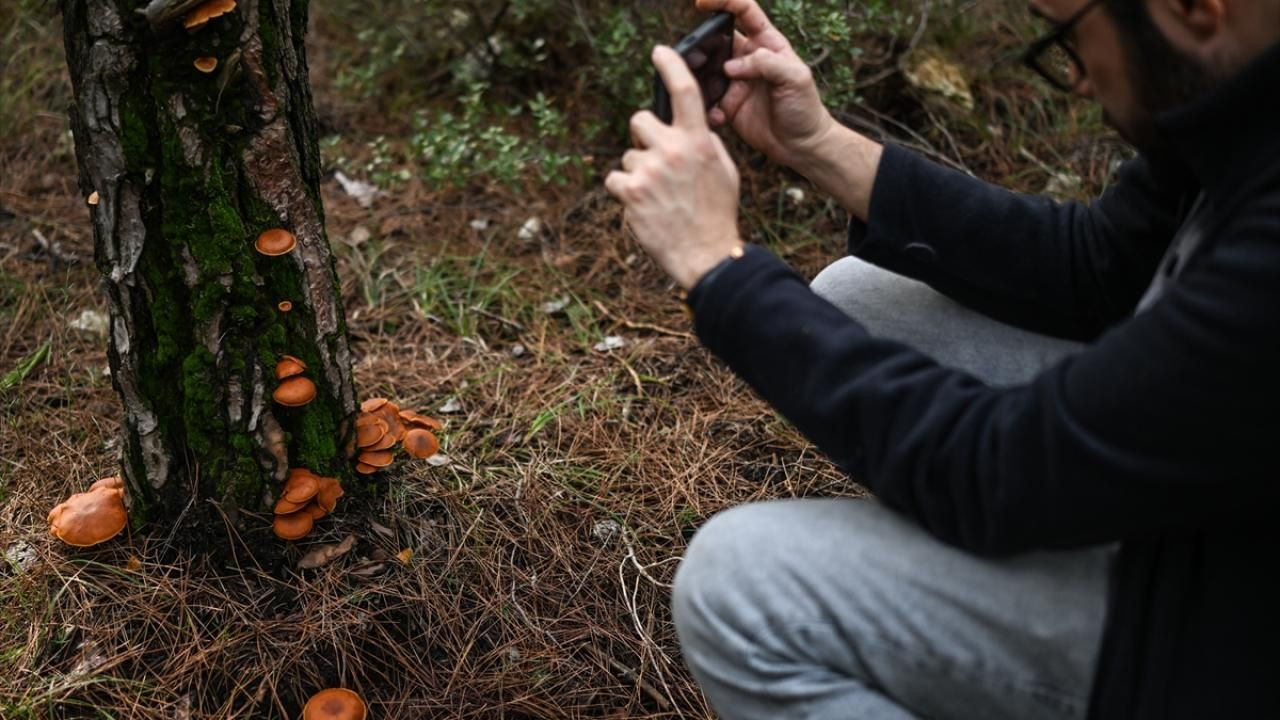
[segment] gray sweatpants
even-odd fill
[[[920,717],[982,719],[1082,718],[1086,710],[1102,632],[1111,548],[1033,554],[997,560],[979,558],[940,543],[907,520],[869,499],[782,500],[739,507],[716,515],[695,536],[677,573],[672,608],[685,660],[721,718],[895,719]],[[1020,382],[1079,346],[1009,328],[957,306],[923,285],[846,258],[817,277],[813,288],[879,334],[904,340],[947,364],[964,368],[997,385]]]

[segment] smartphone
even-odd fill
[[[705,108],[708,112],[727,92],[730,83],[724,71],[724,64],[732,58],[734,39],[734,14],[727,12],[719,12],[714,14],[673,48],[683,57],[696,78],[704,100]],[[662,122],[669,124],[673,121],[673,115],[670,96],[660,76],[655,74],[655,97],[653,111]]]

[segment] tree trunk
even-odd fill
[[[239,0],[239,7],[192,32],[162,11],[189,8],[192,0],[155,0],[143,15],[143,0],[64,0],[65,46],[74,89],[72,119],[82,190],[91,198],[97,261],[111,302],[110,368],[123,405],[122,463],[133,527],[145,525],[201,543],[227,536],[219,515],[225,515],[260,545],[268,540],[271,504],[290,466],[350,479],[345,449],[355,406],[347,332],[334,265],[324,230],[319,188],[319,152],[304,47],[308,0]],[[273,403],[276,362],[285,354],[302,358],[318,391],[315,400],[299,409]],[[297,236],[296,250],[272,258],[254,250],[258,234],[279,227]],[[207,74],[194,67],[197,57],[218,59],[217,69]],[[291,313],[277,309],[281,300],[293,303]],[[241,509],[263,514],[251,520]]]

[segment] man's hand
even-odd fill
[[[698,84],[679,54],[669,47],[657,47],[652,58],[672,98],[673,125],[665,125],[649,111],[641,111],[631,118],[631,134],[636,147],[623,155],[621,171],[610,172],[605,182],[607,190],[625,204],[627,219],[641,246],[685,289],[690,289],[711,269],[741,246],[737,226],[737,212],[740,181],[738,172],[722,142],[709,128]]]
[[[697,0],[697,8],[706,11],[727,11],[735,14],[738,31],[735,39],[734,58],[726,64],[725,71],[732,82],[726,95],[710,113],[710,120],[715,125],[729,124],[751,146],[763,152],[776,162],[804,172],[805,166],[813,162],[827,136],[838,125],[822,102],[809,66],[798,56],[786,38],[773,25],[755,0]]]

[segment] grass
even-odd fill
[[[107,376],[105,339],[67,327],[85,309],[103,310],[91,233],[65,137],[67,93],[56,18],[37,0],[1,6],[0,172],[0,377],[14,378],[0,398],[0,604],[0,718],[293,718],[309,693],[335,683],[361,690],[377,718],[706,718],[710,711],[682,665],[667,610],[670,580],[686,542],[701,522],[723,508],[768,498],[862,492],[695,343],[674,287],[623,232],[620,209],[599,189],[598,176],[623,150],[625,134],[606,131],[570,150],[595,164],[567,185],[507,184],[475,179],[463,188],[436,188],[421,179],[402,149],[419,111],[432,115],[453,105],[447,77],[422,77],[434,47],[404,39],[415,2],[313,4],[312,70],[328,158],[397,178],[368,210],[327,181],[322,188],[346,303],[361,396],[393,396],[404,406],[433,412],[457,398],[441,438],[449,464],[399,466],[386,495],[322,523],[317,545],[356,535],[356,549],[336,563],[314,571],[265,572],[248,562],[229,568],[173,552],[163,536],[131,536],[88,551],[70,551],[44,535],[44,513],[66,495],[115,470],[119,404]],[[1021,2],[935,3],[919,43],[936,47],[967,69],[978,102],[968,114],[908,87],[892,68],[914,36],[871,32],[858,72],[864,104],[846,109],[859,126],[1021,190],[1040,190],[1057,171],[1078,175],[1081,196],[1101,188],[1122,148],[1102,133],[1096,113],[1049,95],[1010,61],[1031,30]],[[843,215],[802,181],[734,146],[744,168],[744,228],[810,277],[843,249]],[[565,112],[590,113],[597,87],[571,74],[558,85],[536,72],[495,90],[498,108],[526,104],[542,91]],[[66,264],[42,249],[35,232],[81,261]],[[544,232],[522,240],[518,231],[531,215],[543,220]],[[625,338],[621,350],[594,350],[610,334]],[[791,186],[808,193],[801,204],[788,199]],[[394,557],[406,547],[414,552],[408,565]],[[372,32],[359,48],[348,40]]]

